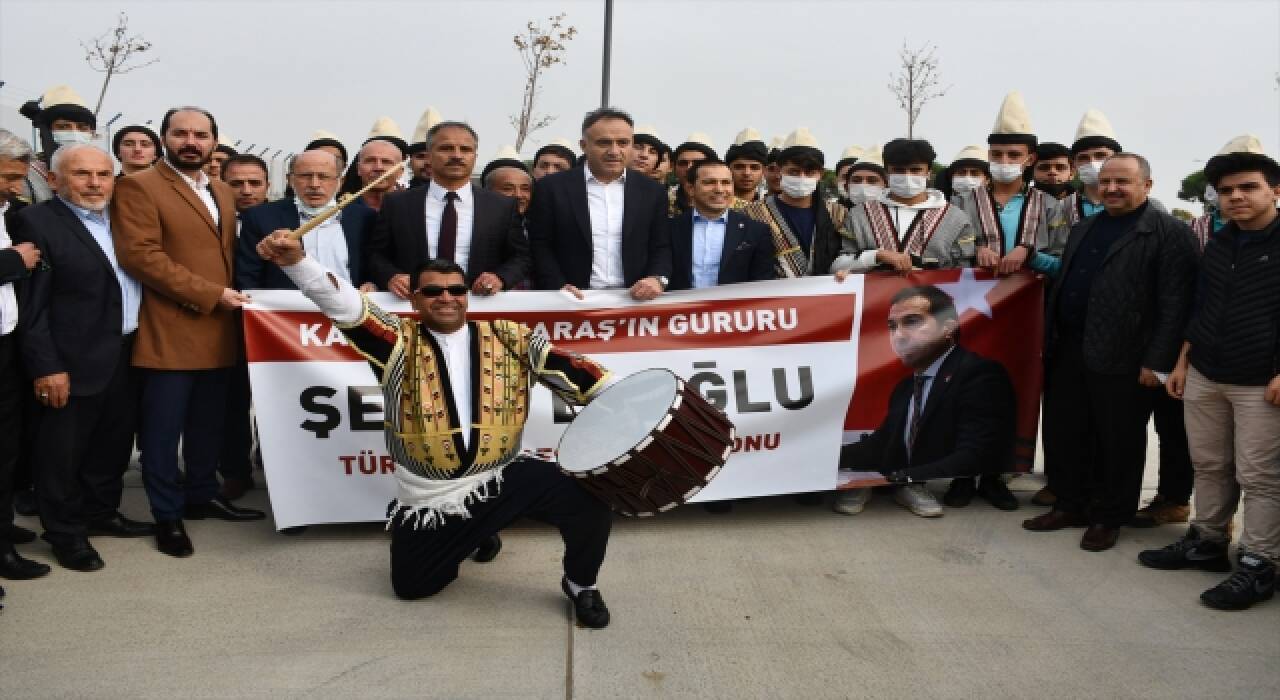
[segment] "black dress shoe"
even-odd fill
[[[0,526],[0,542],[8,542],[11,544],[25,544],[33,542],[36,537],[36,533],[26,528],[13,524],[9,524],[4,526]]]
[[[733,508],[733,501],[714,501],[712,502],[703,503],[703,507],[706,512],[716,514],[722,514],[732,512]]]
[[[34,489],[30,488],[25,488],[14,492],[13,497],[13,509],[17,514],[25,516],[34,516],[38,515],[38,505],[35,494]]]
[[[492,561],[502,549],[503,544],[499,535],[495,533],[484,541],[473,553],[472,558],[475,562],[482,563],[486,563]]]
[[[185,509],[185,518],[196,520],[210,518],[232,521],[249,521],[265,519],[265,513],[262,511],[237,507],[219,495],[206,503],[200,504],[188,504]]]
[[[20,556],[11,545],[7,545],[0,553],[0,577],[13,580],[25,580],[37,578],[47,574],[52,570],[48,565],[30,560]]]
[[[284,535],[289,536],[295,536],[300,535],[306,532],[309,526],[294,526],[290,527],[282,528],[279,532]]]
[[[959,477],[952,480],[943,498],[944,505],[955,508],[963,508],[970,504],[977,490],[975,479],[971,477]]]
[[[192,555],[194,551],[192,543],[186,532],[182,520],[175,520],[171,521],[158,521],[155,525],[155,537],[159,551],[172,557],[186,557]]]
[[[90,544],[86,538],[67,545],[53,547],[53,554],[60,565],[68,569],[85,572],[90,572],[102,569],[105,565],[99,554]]]
[[[1020,504],[1001,478],[996,475],[983,475],[980,480],[977,490],[978,495],[998,509],[1005,511],[1013,511],[1018,509]]]
[[[569,586],[567,577],[562,577],[562,589],[573,603],[576,621],[583,626],[595,629],[605,628],[610,623],[610,614],[599,591],[590,589],[582,590],[577,596],[573,595]]]
[[[154,524],[132,520],[119,513],[116,513],[109,518],[90,521],[88,525],[89,535],[110,536],[125,538],[142,537],[154,534]]]

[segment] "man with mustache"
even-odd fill
[[[446,120],[433,126],[426,135],[432,178],[427,184],[387,196],[367,239],[365,254],[371,281],[407,300],[412,294],[411,272],[424,260],[438,258],[454,261],[465,270],[474,294],[489,295],[514,288],[529,276],[530,258],[516,200],[471,184],[479,140],[473,128],[464,122]]]
[[[580,289],[628,289],[633,300],[648,300],[660,296],[668,286],[672,263],[665,188],[644,174],[626,167],[632,154],[634,122],[628,113],[604,106],[587,114],[583,119],[581,145],[586,157],[584,163],[570,170],[547,176],[537,182],[526,222],[534,260],[536,289],[563,290],[580,297]]]
[[[237,508],[218,495],[216,471],[222,440],[229,368],[236,362],[238,336],[234,311],[249,301],[247,296],[233,288],[232,263],[236,237],[234,197],[226,183],[209,179],[202,169],[212,155],[219,131],[211,113],[196,106],[169,109],[160,126],[166,158],[150,169],[119,180],[111,209],[111,229],[121,267],[141,283],[143,290],[132,360],[142,375],[141,425],[139,440],[144,481],[156,525],[157,546],[163,553],[177,557],[190,556],[194,550],[182,519],[256,520],[266,516],[260,511]],[[180,483],[177,449],[181,440],[186,476]]]

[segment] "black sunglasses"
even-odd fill
[[[456,284],[447,286],[435,285],[425,285],[415,291],[421,295],[429,298],[440,297],[446,290],[452,297],[461,297],[466,295],[468,291],[468,287],[463,284]]]

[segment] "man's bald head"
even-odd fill
[[[52,184],[62,198],[82,208],[97,211],[104,209],[109,201],[114,187],[114,164],[110,155],[96,146],[88,144],[70,144],[61,147],[54,153],[50,163]]]
[[[340,182],[340,161],[337,156],[326,150],[314,149],[302,153],[295,157],[290,167],[289,178],[290,183],[296,193],[308,206],[317,207],[325,205],[336,195]]]
[[[529,206],[532,190],[532,177],[523,169],[509,166],[495,169],[485,178],[487,189],[517,199],[519,214],[524,214]]]
[[[374,139],[365,144],[360,150],[357,156],[357,171],[361,179],[362,185],[367,185],[384,174],[403,160],[401,152],[398,147],[384,140]],[[388,191],[396,185],[395,180],[387,180],[376,190],[384,192]]]

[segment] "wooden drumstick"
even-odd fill
[[[402,161],[382,175],[355,193],[344,195],[333,205],[323,210],[294,230],[289,233],[290,237],[297,240],[326,221],[347,206],[358,199],[367,191],[382,183],[389,178],[396,175],[404,169],[406,162]]]

